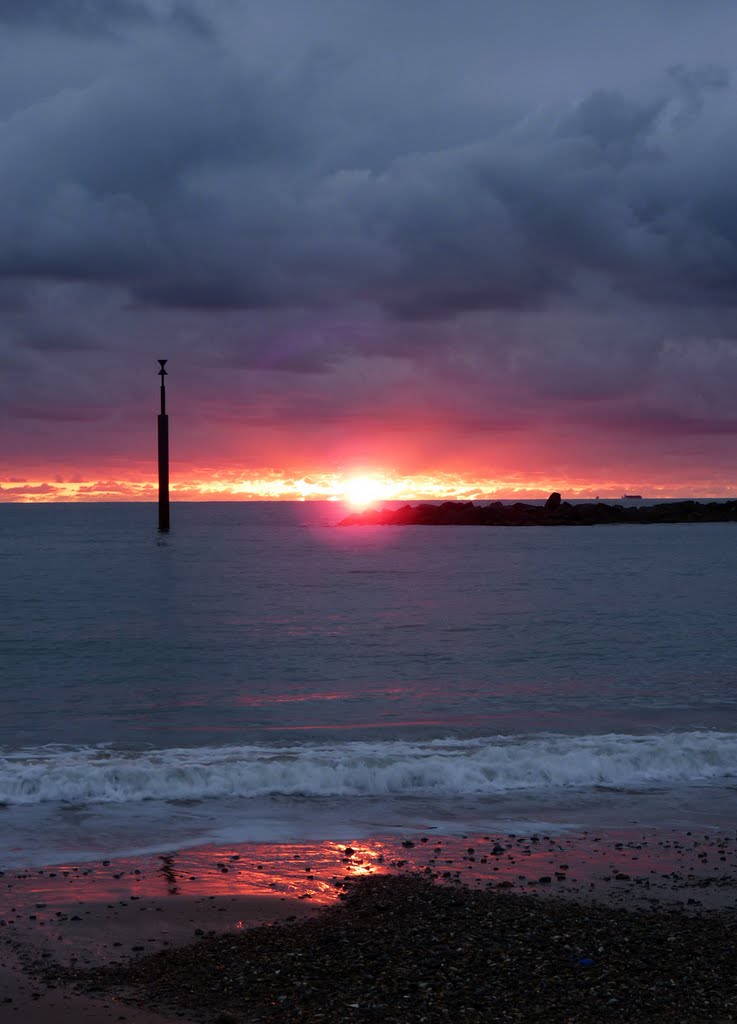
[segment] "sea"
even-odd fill
[[[292,842],[416,833],[615,829],[632,825],[662,828],[734,828],[737,805],[737,523],[542,528],[338,526],[347,509],[332,502],[172,503],[170,533],[158,534],[154,504],[0,504],[0,870],[225,843]]]

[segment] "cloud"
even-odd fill
[[[0,128],[3,206],[0,269],[7,276],[115,283],[146,304],[203,309],[332,308],[355,301],[375,303],[392,316],[421,320],[479,309],[531,309],[576,292],[580,275],[597,275],[628,296],[667,303],[727,301],[735,286],[737,227],[730,215],[736,201],[737,145],[730,143],[737,88],[727,69],[714,65],[664,69],[660,82],[604,89],[593,86],[578,98],[547,104],[502,100],[492,73],[485,103],[467,100],[457,83],[433,118],[437,95],[420,96],[407,70],[412,112],[388,96],[366,97],[361,61],[335,42],[295,52],[285,67],[261,67],[252,40],[238,56],[221,33],[202,37],[178,36],[160,26],[183,6],[117,2],[112,7],[71,3],[67,25],[86,19],[149,21],[161,30],[127,38],[111,50],[105,74],[98,74],[92,48],[90,80],[73,88],[56,88],[9,116]],[[46,25],[58,5],[38,6],[34,19]],[[6,5],[6,17],[20,18],[17,5]]]
[[[178,25],[198,32],[207,32],[209,23],[195,5],[182,0],[105,0],[101,3],[96,0],[33,0],[32,4],[23,0],[0,0],[0,23],[10,27],[61,32],[65,34],[104,35],[126,25]]]
[[[423,430],[440,409],[456,431],[455,447],[477,432],[591,421],[604,429],[723,430],[737,378],[737,136],[733,133],[737,88],[731,48],[737,12],[721,3],[648,2],[529,4],[467,0],[462,20],[450,1],[364,4],[347,0],[224,2],[149,0],[20,4],[0,2],[0,200],[0,416],[24,422],[23,445],[42,450],[44,421],[64,424],[66,449],[122,446],[123,426],[145,416],[151,396],[141,368],[168,356],[174,393],[201,425],[191,445],[222,444],[216,425],[246,422],[271,430],[344,426],[348,443],[357,443],[363,425],[390,424],[396,437]],[[143,427],[126,442],[143,453]]]
[[[40,484],[21,483],[14,486],[7,487],[0,484],[0,492],[4,497],[19,498],[36,495],[48,495],[56,493],[58,489],[52,485],[44,482]]]

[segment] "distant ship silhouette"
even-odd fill
[[[623,494],[621,500],[643,500],[642,495],[638,494]]]

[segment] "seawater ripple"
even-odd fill
[[[637,789],[654,785],[719,784],[737,776],[737,733],[697,730],[632,735],[615,733],[577,736],[549,734],[437,739],[418,742],[404,741],[230,745],[219,747],[175,748],[139,751],[87,746],[44,746],[0,754],[0,802],[7,806],[47,803],[135,803],[148,800],[196,800],[212,798],[430,796],[455,797],[607,787]]]

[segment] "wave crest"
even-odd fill
[[[597,787],[640,788],[653,785],[716,782],[737,776],[737,734],[703,730],[643,735],[614,734],[583,736],[552,735],[505,736],[413,742],[399,741],[181,748],[128,752],[95,748],[37,748],[0,756],[0,801],[6,805],[51,802],[98,803],[134,803],[146,800],[271,797],[467,796]]]

